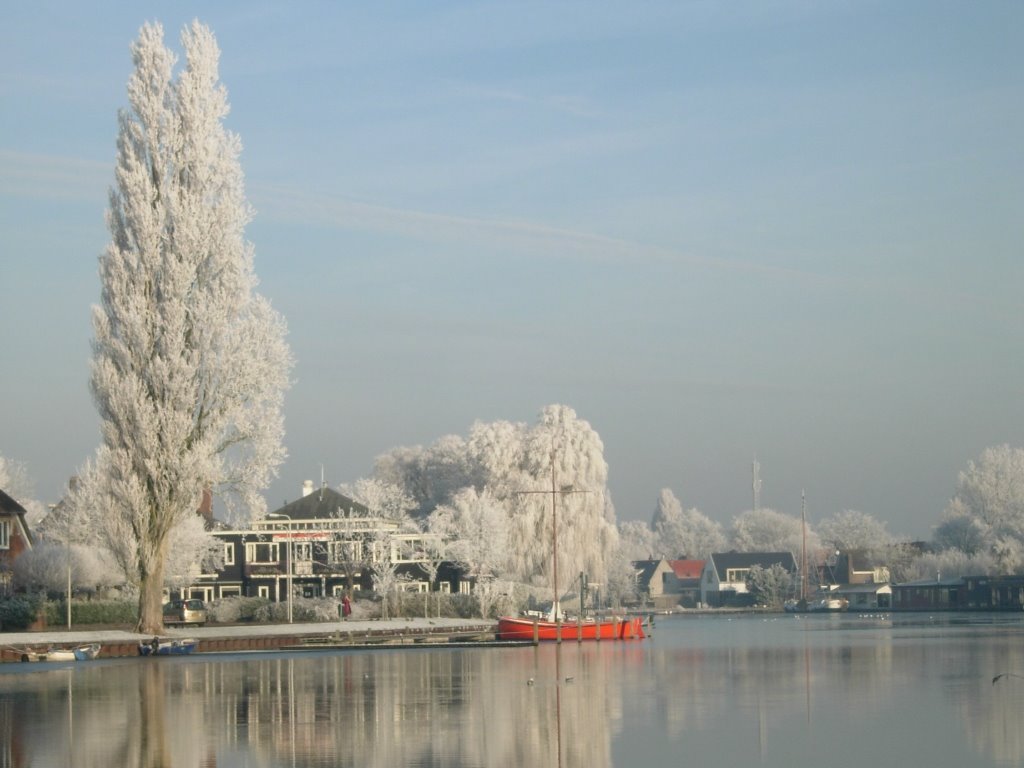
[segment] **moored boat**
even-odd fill
[[[63,648],[52,648],[40,655],[43,661],[78,661],[95,659],[99,654],[101,647],[99,644],[90,644],[67,649]]]
[[[572,489],[558,489],[555,472],[555,451],[554,439],[550,455],[551,467],[551,491],[528,491],[524,493],[543,493],[551,495],[552,533],[552,553],[551,564],[553,601],[548,619],[526,616],[499,616],[496,638],[505,641],[526,640],[609,640],[641,639],[645,637],[640,617],[622,618],[618,617],[583,618],[585,587],[581,586],[580,604],[581,618],[562,620],[564,616],[559,604],[558,559],[558,529],[557,498],[562,493],[574,493]],[[585,585],[585,576],[581,573],[581,584]]]
[[[559,622],[528,617],[499,617],[496,635],[499,640],[549,641],[560,640],[569,641],[611,639],[609,640],[643,639],[645,636],[641,617],[607,617],[596,619],[570,620]]]
[[[139,643],[139,653],[141,656],[164,655],[186,655],[192,653],[195,649],[198,642],[194,639],[165,639],[153,638],[152,641]]]

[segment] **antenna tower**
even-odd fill
[[[760,508],[760,495],[762,482],[760,476],[760,466],[755,456],[752,465],[752,480],[753,502],[753,511],[757,512]]]

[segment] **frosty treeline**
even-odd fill
[[[397,448],[378,458],[372,480],[375,485],[398,489],[400,496],[407,497],[410,515],[446,541],[446,556],[466,568],[486,592],[500,583],[505,590],[509,582],[531,585],[541,592],[553,586],[553,524],[557,518],[559,588],[566,592],[581,571],[592,581],[622,587],[625,569],[618,559],[621,554],[614,510],[608,488],[608,468],[599,434],[568,405],[550,405],[542,410],[536,425],[503,421],[474,423],[467,437],[448,435],[427,446]],[[354,484],[341,488],[374,509],[374,503]]]
[[[110,192],[108,219],[111,242],[100,259],[101,303],[93,311],[94,332],[91,388],[101,420],[102,443],[69,498],[66,537],[91,536],[104,544],[140,595],[140,631],[155,632],[162,628],[161,605],[170,554],[184,551],[192,558],[203,549],[203,534],[195,519],[204,489],[217,495],[229,510],[247,516],[264,512],[262,492],[284,457],[282,403],[291,368],[283,320],[257,292],[252,249],[243,232],[252,215],[244,195],[239,139],[222,125],[228,111],[226,92],[218,77],[219,50],[211,31],[196,21],[181,33],[185,67],[175,75],[176,57],[164,44],[161,25],[145,24],[131,50],[134,68],[128,84],[129,108],[120,113],[114,188]]]
[[[549,406],[534,426],[504,421],[474,424],[468,437],[446,436],[428,447],[397,448],[378,459],[376,476],[342,486],[341,490],[386,517],[439,534],[445,545],[443,552],[432,554],[435,567],[441,558],[459,562],[480,582],[483,602],[511,592],[513,582],[535,585],[538,595],[549,585],[550,495],[522,490],[550,490],[551,438],[564,425],[571,452],[589,455],[555,458],[560,489],[602,491],[558,494],[560,536],[566,543],[559,566],[565,592],[578,570],[586,570],[591,582],[605,580],[607,597],[624,596],[633,590],[631,561],[652,558],[701,558],[726,549],[800,552],[802,529],[800,517],[765,508],[736,515],[728,529],[695,508],[686,509],[669,488],[658,493],[650,523],[632,520],[616,526],[606,486],[607,470],[598,434],[566,406]],[[1024,565],[1024,449],[1004,445],[987,448],[958,475],[955,492],[925,549],[893,537],[873,514],[845,509],[807,525],[808,552],[819,561],[829,550],[856,550],[889,569],[893,581],[952,576],[1022,573]],[[25,589],[58,588],[66,582],[68,558],[74,563],[75,585],[120,584],[125,577],[105,551],[88,517],[69,516],[62,504],[36,530],[44,544],[18,558],[14,581]],[[199,518],[192,516],[175,528],[164,583],[188,583],[208,551]],[[16,489],[23,505],[34,503],[23,495],[30,484],[24,464],[0,457],[0,485]],[[89,540],[90,547],[65,545]]]

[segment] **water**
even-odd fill
[[[898,615],[892,618],[840,615],[795,617],[693,617],[660,619],[651,640],[514,648],[364,650],[206,655],[178,658],[101,660],[85,663],[0,665],[0,768],[53,767],[223,768],[295,766],[555,766],[596,768],[657,765],[858,766],[870,765],[997,766],[1024,765],[1024,678],[991,679],[1001,672],[1024,674],[1024,617],[1017,615]]]

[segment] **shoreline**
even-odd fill
[[[195,639],[198,643],[196,653],[227,652],[257,650],[289,650],[412,644],[436,646],[441,644],[441,638],[457,638],[457,642],[468,642],[470,638],[493,637],[497,625],[495,621],[443,618],[432,619],[409,618],[403,619],[345,621],[285,624],[245,624],[196,627],[167,627],[159,637],[167,639]],[[13,632],[0,632],[0,662],[21,662],[26,654],[97,643],[102,646],[99,658],[139,656],[138,645],[153,639],[152,635],[112,628],[92,630],[72,629]]]

